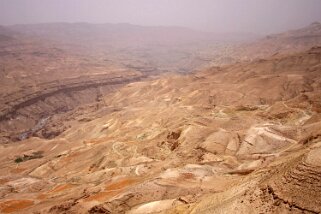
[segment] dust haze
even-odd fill
[[[156,214],[243,214],[251,213],[316,214],[321,212],[321,0],[83,0],[0,0],[0,213],[9,214],[29,213],[46,214]]]
[[[139,25],[160,26],[182,26],[206,31],[223,32],[231,32],[254,33],[263,34],[274,33],[304,26],[315,21],[321,21],[321,1],[317,0],[269,0],[267,1],[247,0],[139,0],[60,0],[0,0],[0,24],[6,25],[57,22],[73,22],[106,23],[127,23]]]

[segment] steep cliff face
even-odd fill
[[[30,136],[41,129],[46,124],[42,121],[46,118],[46,123],[51,122],[48,119],[56,114],[67,112],[75,109],[83,105],[89,104],[98,106],[103,104],[103,97],[110,93],[115,92],[116,89],[128,83],[138,81],[144,77],[142,75],[122,77],[116,77],[112,78],[105,75],[98,75],[96,76],[84,77],[43,84],[43,86],[38,86],[37,91],[35,91],[31,94],[28,94],[29,90],[25,90],[26,95],[23,92],[13,93],[4,97],[0,118],[0,128],[2,135],[1,142],[10,142],[10,140],[22,140]],[[39,123],[43,123],[40,128]]]
[[[82,52],[77,52],[77,48],[66,46],[58,46],[50,42],[46,42],[38,39],[27,37],[23,34],[11,30],[6,27],[0,27],[0,34],[10,37],[11,39],[1,40],[0,45],[1,49],[0,54],[0,121],[1,143],[24,139],[33,135],[42,128],[46,124],[50,124],[52,116],[62,113],[70,111],[87,104],[95,105],[102,102],[102,97],[112,92],[116,89],[131,82],[138,81],[147,76],[140,72],[124,68],[111,61],[99,58],[94,58],[89,56]],[[53,136],[58,134],[66,127],[61,127]]]

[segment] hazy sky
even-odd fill
[[[321,21],[321,0],[0,0],[0,24],[5,25],[27,23],[60,22],[79,22],[102,23],[129,23],[143,25],[167,25],[184,26],[208,31],[225,32],[245,32],[272,33],[304,26],[314,21]]]

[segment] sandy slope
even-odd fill
[[[293,213],[321,213],[320,188],[320,130],[321,48],[315,48],[308,51],[283,57],[276,56],[269,59],[255,61],[251,63],[240,63],[220,68],[213,68],[185,76],[175,75],[128,84],[112,95],[103,97],[100,108],[78,108],[70,113],[62,114],[56,118],[56,126],[68,125],[68,129],[54,139],[48,140],[35,137],[16,143],[1,145],[0,154],[1,169],[0,208],[2,213],[136,213]],[[17,163],[17,157],[22,158],[22,162]]]

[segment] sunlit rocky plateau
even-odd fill
[[[14,36],[16,32],[29,32],[22,27],[11,29],[1,28],[2,36],[1,68],[0,163],[0,213],[128,213],[132,214],[165,213],[321,213],[321,24],[314,23],[305,28],[252,41],[215,45],[225,56],[221,58],[214,58],[210,49],[202,49],[211,60],[190,67],[192,72],[151,72],[148,68],[161,65],[157,63],[135,67],[122,64],[123,58],[115,53],[113,60],[108,61],[104,55],[98,56],[84,51],[86,47],[80,51],[71,44],[63,48],[54,40],[47,44],[41,39]],[[139,55],[125,56],[150,60]]]

